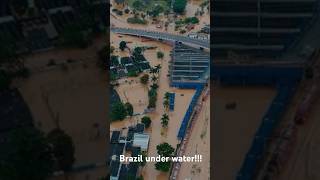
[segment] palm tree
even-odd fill
[[[155,74],[157,73],[157,69],[156,68],[152,68],[151,66],[150,71],[150,73]]]
[[[151,77],[151,81],[154,83],[159,79],[154,75]]]
[[[169,116],[167,114],[163,114],[161,120],[162,127],[167,127],[168,126]]]
[[[166,92],[164,96],[164,99],[169,100],[170,94],[169,92]]]
[[[159,86],[155,83],[153,83],[150,87],[153,89],[157,89]]]
[[[163,101],[163,105],[165,109],[168,109],[169,105],[169,101],[170,100],[166,99]]]
[[[159,64],[155,66],[156,72],[156,73],[160,73],[159,72],[161,68],[161,65]]]

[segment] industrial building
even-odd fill
[[[296,43],[299,41],[302,36],[314,22],[318,16],[316,12],[319,10],[319,2],[316,0],[235,0],[216,0],[213,7],[213,15],[211,20],[213,23],[213,27],[211,31],[214,38],[212,49],[215,60],[226,59],[244,59],[246,60],[254,58],[270,58],[279,57]]]
[[[209,77],[209,70],[210,70],[209,66],[210,54],[203,50],[191,47],[186,45],[182,43],[176,42],[172,51],[172,56],[171,61],[169,66],[170,82],[171,86],[180,86],[177,84],[187,84],[191,83],[200,84],[205,84]]]

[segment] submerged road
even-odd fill
[[[177,35],[168,33],[152,31],[143,30],[135,29],[124,28],[112,27],[110,30],[115,33],[123,34],[128,35],[140,36],[150,38],[161,40],[176,41],[180,42],[185,43],[196,45],[205,48],[209,48],[210,46],[210,41],[208,40],[204,40],[192,38],[185,36]]]

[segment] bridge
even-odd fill
[[[176,41],[181,42],[187,44],[199,46],[203,48],[210,48],[210,41],[208,40],[204,40],[192,38],[185,36],[172,34],[168,33],[152,31],[143,30],[135,29],[124,28],[112,27],[110,30],[115,33],[117,33],[127,35],[131,35],[145,37],[159,40]]]

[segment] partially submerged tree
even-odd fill
[[[170,157],[173,156],[175,149],[169,144],[165,142],[166,143],[164,143],[157,145],[157,153],[162,156],[166,157]],[[171,161],[167,161],[169,162],[158,162],[155,164],[155,168],[158,170],[165,172],[168,172],[170,169],[171,165]]]
[[[111,120],[123,120],[127,115],[127,111],[123,103],[122,102],[118,102],[114,104],[111,107],[111,111],[110,116]]]
[[[185,8],[187,4],[187,0],[175,0],[173,6],[173,10],[175,13],[182,14],[185,10]]]
[[[165,54],[161,51],[158,51],[157,54],[157,58],[159,59],[163,59],[164,55]]]
[[[162,127],[167,127],[168,125],[169,120],[169,116],[167,114],[163,114],[161,118],[161,121]]]
[[[127,102],[126,101],[125,105],[124,105],[127,113],[128,114],[126,115],[133,116],[133,107],[131,103]]]
[[[34,128],[19,128],[10,132],[8,139],[1,144],[1,150],[0,173],[0,179],[7,180],[20,180],[24,179],[29,180],[43,180],[48,178],[52,174],[53,170],[53,161],[52,150],[49,145],[47,140],[42,132]]]
[[[57,128],[53,130],[47,135],[48,140],[52,147],[53,153],[54,156],[57,164],[60,170],[67,171],[71,170],[75,160],[74,153],[75,155],[75,149],[72,138],[62,130],[58,128]]]
[[[127,47],[127,43],[125,41],[121,41],[119,44],[119,48],[121,51],[125,51],[123,50]]]
[[[151,124],[151,118],[147,116],[145,116],[141,118],[141,122],[145,125],[146,128],[149,128]]]
[[[149,75],[148,74],[144,74],[140,79],[140,82],[145,85],[148,84],[149,80]]]

